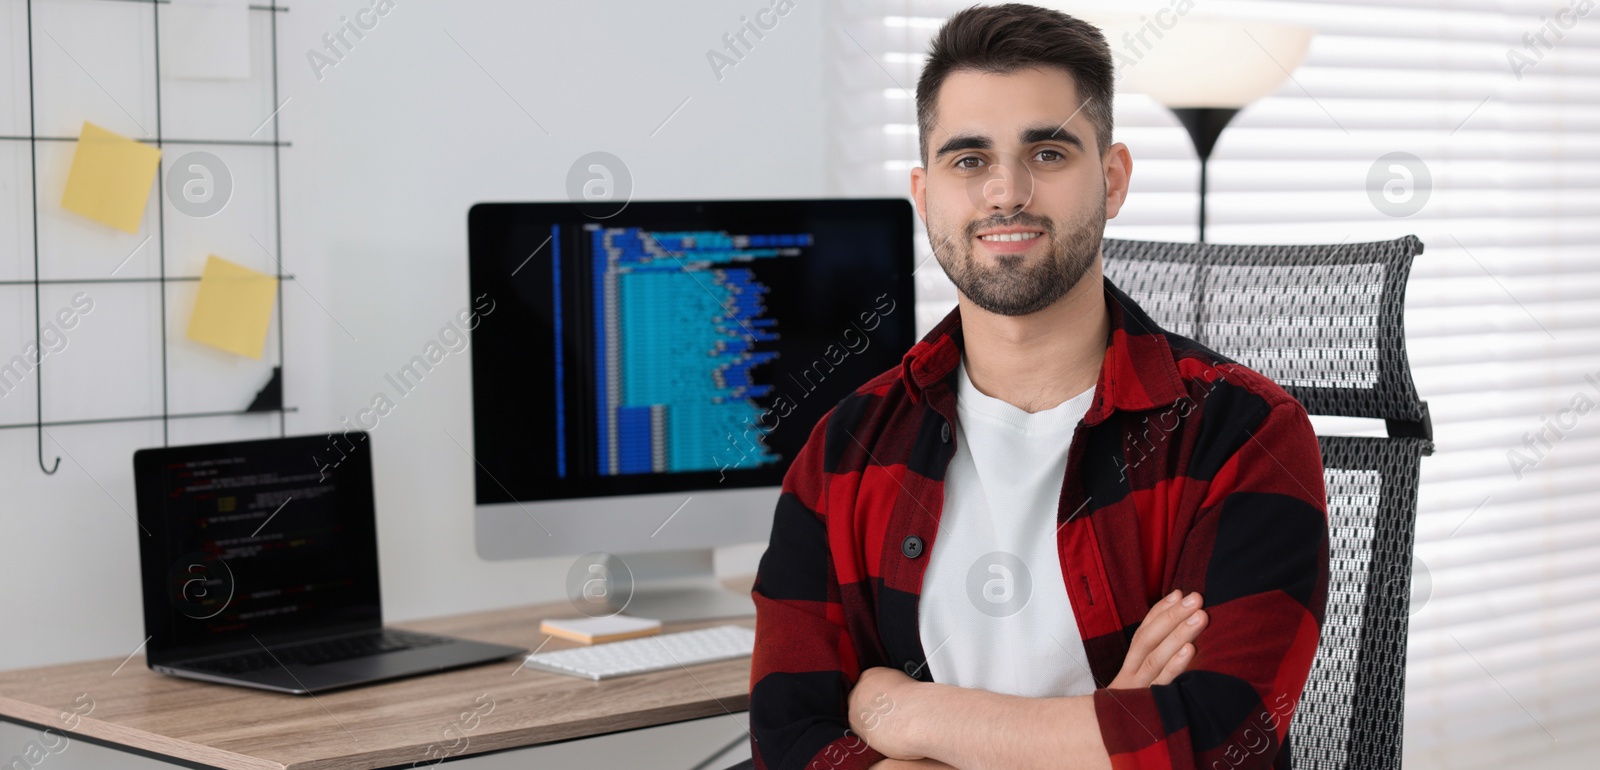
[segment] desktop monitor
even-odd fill
[[[620,582],[610,596],[631,614],[668,619],[749,614],[749,598],[718,589],[710,572],[713,546],[767,540],[783,475],[823,414],[867,380],[897,365],[915,340],[912,207],[903,199],[629,202],[619,210],[599,211],[582,203],[481,203],[468,214],[470,291],[478,316],[471,333],[477,548],[484,559],[577,556],[568,592],[595,573]]]

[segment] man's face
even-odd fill
[[[1100,157],[1095,129],[1081,109],[1072,75],[1059,69],[1030,68],[1004,75],[959,71],[947,77],[938,94],[935,122],[927,137],[928,157],[925,168],[912,169],[913,196],[928,229],[935,256],[958,289],[978,307],[997,314],[1013,316],[1032,314],[1054,303],[1076,285],[1098,258],[1108,207],[1113,218],[1125,195],[1129,161],[1126,148],[1119,144]]]

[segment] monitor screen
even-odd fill
[[[912,267],[914,220],[908,200],[877,199],[691,202],[633,202],[602,220],[573,203],[476,204],[469,215],[470,283],[476,317],[471,331],[477,502],[481,504],[776,485],[822,415],[861,384],[898,364],[915,339]]]
[[[140,450],[134,460],[140,524],[150,534],[140,540],[147,629],[152,652],[255,645],[253,637],[265,640],[347,627],[376,626],[381,622],[369,439],[365,433],[338,434]]]

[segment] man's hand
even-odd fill
[[[921,683],[895,668],[876,666],[864,670],[848,696],[848,714],[851,730],[866,741],[868,745],[892,759],[905,760],[917,760],[923,758],[909,751],[907,730],[910,726],[911,718],[906,707],[908,689]]]
[[[1110,685],[1109,689],[1126,689],[1148,687],[1153,684],[1167,684],[1184,671],[1195,656],[1193,641],[1206,626],[1207,616],[1201,608],[1202,598],[1197,592],[1180,599],[1181,591],[1175,590],[1151,608],[1135,634],[1120,672]]]
[[[936,760],[926,758],[918,760],[883,759],[870,766],[869,770],[956,770],[950,766]]]

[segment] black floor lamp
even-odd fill
[[[1221,133],[1241,108],[1201,107],[1171,107],[1172,111],[1188,133],[1199,159],[1199,175],[1198,242],[1206,242],[1208,178],[1208,160]]]
[[[1131,26],[1115,21],[1102,27],[1116,50],[1118,40],[1128,50],[1118,51],[1119,74],[1125,75],[1133,90],[1146,93],[1173,113],[1187,131],[1200,162],[1199,181],[1198,241],[1206,242],[1209,159],[1222,132],[1241,109],[1282,86],[1305,57],[1315,30],[1303,26],[1218,18],[1199,18],[1159,13],[1152,19],[1140,18],[1140,23]]]

